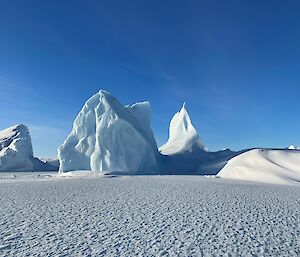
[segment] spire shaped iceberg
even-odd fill
[[[157,146],[150,126],[151,108],[149,102],[138,103],[131,106],[124,107],[120,102],[109,93],[101,89],[86,102],[76,118],[74,122],[72,131],[63,144],[58,148],[58,155],[60,162],[60,172],[76,170],[90,170],[106,174],[111,173],[121,173],[125,174],[144,173],[155,173],[157,169]]]
[[[162,154],[167,155],[174,154],[180,152],[188,152],[192,151],[194,147],[204,149],[204,147],[200,141],[198,134],[191,121],[184,102],[181,110],[174,115],[170,123],[169,132],[169,138],[166,144],[162,145],[159,149]]]

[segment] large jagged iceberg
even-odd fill
[[[0,132],[0,171],[43,171],[56,170],[56,168],[50,165],[46,164],[33,156],[33,151],[31,139],[28,129],[24,124],[20,124],[8,128]]]
[[[152,174],[158,170],[157,163],[157,146],[150,126],[151,112],[150,104],[147,102],[138,103],[131,106],[124,107],[121,103],[108,92],[101,90],[86,102],[76,118],[74,122],[72,131],[63,144],[58,148],[58,155],[60,163],[60,172],[79,170],[89,170],[107,174],[115,173],[132,174],[136,173],[143,174],[147,173]]]
[[[181,152],[190,152],[196,149],[205,149],[204,145],[200,141],[199,135],[198,134],[192,123],[184,103],[180,111],[175,114],[172,119],[170,123],[169,130],[169,138],[167,142],[159,148],[160,152],[165,155],[169,155]]]

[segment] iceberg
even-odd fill
[[[33,171],[33,164],[31,158],[33,155],[33,151],[31,142],[31,138],[29,134],[28,129],[25,125],[19,124],[6,129],[0,132],[0,171]]]
[[[33,156],[33,149],[30,135],[27,126],[20,124],[8,128],[0,132],[0,171],[43,171],[58,170],[52,166],[41,161]]]
[[[200,138],[195,128],[192,123],[186,107],[184,103],[180,111],[176,113],[171,120],[169,128],[169,138],[167,142],[159,148],[161,155],[161,174],[174,174],[197,175],[216,175],[227,162],[231,158],[241,153],[242,152],[235,152],[228,149],[221,151],[213,152],[209,152],[206,146],[201,143]]]
[[[187,110],[184,103],[180,111],[176,113],[171,120],[169,128],[169,138],[167,142],[158,149],[164,155],[168,155],[175,154],[181,152],[190,152],[196,149],[200,149],[204,150],[205,146],[201,142],[196,130],[192,123]]]
[[[292,144],[293,145],[291,145],[286,149],[291,150],[300,150],[300,147],[296,146]]]
[[[158,154],[157,145],[151,129],[151,108],[149,102],[138,103],[131,106],[124,106],[108,92],[101,90],[89,99],[88,99],[74,121],[72,131],[65,141],[58,149],[58,156],[60,164],[59,173],[77,170],[86,170],[98,172],[105,174],[119,173],[124,174],[154,174],[158,169]]]

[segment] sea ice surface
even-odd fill
[[[0,174],[0,255],[5,256],[136,256],[287,256],[300,256],[300,187],[253,183],[198,176],[99,176],[59,176],[52,173],[27,173]]]

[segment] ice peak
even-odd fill
[[[0,140],[3,140],[7,138],[11,138],[14,137],[19,134],[20,135],[27,137],[29,136],[29,132],[27,126],[26,126],[23,124],[19,124],[12,126],[3,130],[4,131],[0,131]]]
[[[187,151],[191,151],[194,146],[196,146],[199,148],[204,148],[200,142],[197,132],[192,123],[185,104],[184,102],[180,111],[175,113],[170,123],[169,132],[169,138],[166,144],[160,147],[161,153],[166,154],[173,154],[179,152]]]
[[[108,91],[101,89],[98,91],[98,94],[101,96],[111,96],[111,95]]]

